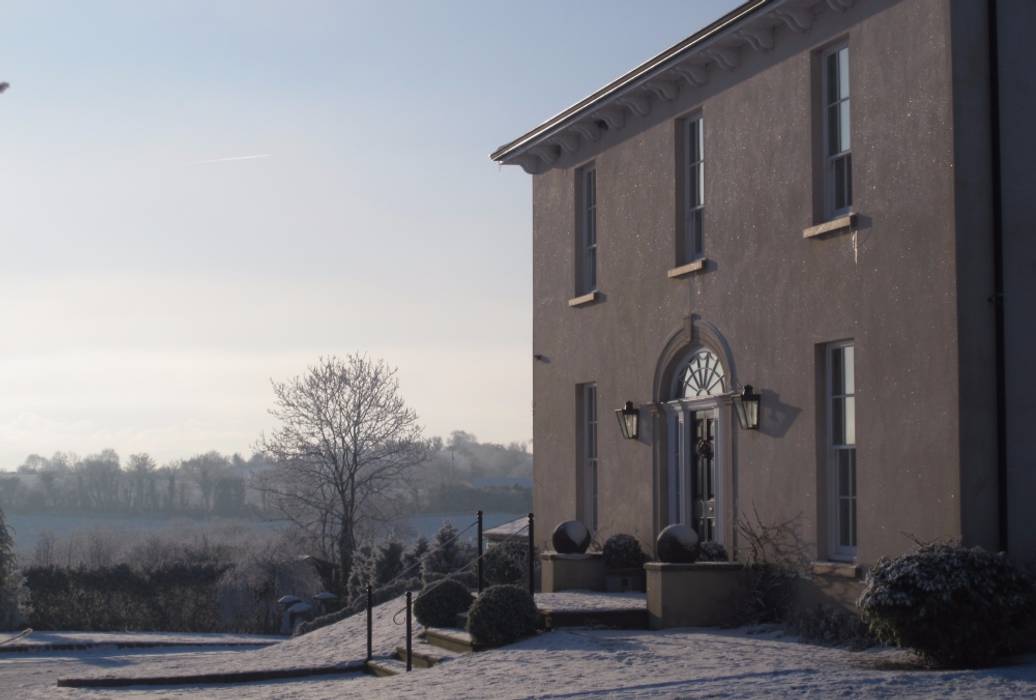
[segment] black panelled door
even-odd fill
[[[715,448],[716,420],[713,411],[695,411],[693,428],[694,442],[691,481],[693,485],[693,500],[692,525],[697,532],[701,541],[714,541],[716,534],[715,465]]]

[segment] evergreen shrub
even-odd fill
[[[1034,583],[1003,554],[993,554],[979,547],[967,548],[957,545],[927,544],[914,553],[879,560],[868,574],[866,587],[858,602],[863,618],[879,641],[913,649],[929,663],[944,666],[964,666],[982,664],[1017,649],[1034,614]]]
[[[627,534],[616,534],[608,538],[603,547],[603,558],[606,569],[624,569],[641,568],[648,559],[636,538]]]
[[[514,539],[504,541],[489,548],[483,556],[485,583],[489,586],[511,584],[522,584],[528,580],[528,541]]]
[[[538,618],[537,610],[532,596],[526,588],[515,585],[498,585],[487,588],[475,601],[468,613],[467,630],[472,637],[475,644],[481,647],[494,647],[512,643],[535,632]]]
[[[426,627],[453,627],[457,626],[458,615],[467,612],[471,606],[474,598],[465,585],[453,579],[443,579],[427,586],[421,591],[414,603],[414,613],[418,621]]]

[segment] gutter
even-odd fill
[[[998,26],[997,0],[987,0],[988,11],[987,16],[990,71],[990,105],[992,168],[991,178],[993,213],[994,292],[993,298],[995,321],[995,367],[997,443],[997,464],[998,538],[1000,551],[1007,551],[1009,542],[1007,464],[1005,334],[1004,305],[1003,236],[1002,226],[1003,208],[1001,165],[1000,102]]]
[[[583,117],[584,113],[600,107],[622,91],[655,72],[678,62],[703,43],[714,38],[734,24],[753,14],[764,6],[783,2],[783,0],[749,0],[696,33],[652,58],[580,101],[552,117],[522,136],[500,147],[489,156],[491,160],[501,162],[516,155],[534,142],[558,131]]]

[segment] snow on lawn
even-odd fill
[[[243,653],[211,654],[202,659],[185,660],[177,657],[150,664],[141,664],[117,673],[88,673],[83,676],[111,675],[139,677],[280,670],[341,665],[362,662],[366,657],[366,614],[358,614],[301,636],[288,639],[272,646]],[[373,643],[375,655],[386,655],[394,651],[396,646],[405,642],[405,597],[401,597],[375,607],[373,618]],[[422,628],[414,622],[415,633]]]
[[[807,697],[826,698],[841,696],[932,698],[1007,698],[1036,696],[1036,656],[1024,657],[1012,665],[969,671],[916,671],[909,653],[885,649],[860,652],[802,643],[773,630],[684,629],[657,631],[562,629],[539,635],[501,649],[459,656],[436,667],[390,678],[377,678],[361,675],[310,678],[226,686],[219,685],[86,691],[51,687],[19,695],[23,698],[195,698],[320,700],[344,697],[385,698],[561,698],[606,697],[639,698],[712,697],[737,698]],[[203,660],[188,654],[195,668]],[[260,652],[241,652],[240,657]]]
[[[66,631],[33,631],[30,635],[14,643],[18,647],[40,646],[58,644],[85,644],[106,645],[129,644],[191,644],[214,645],[254,644],[272,644],[284,641],[285,637],[277,636],[225,633],[163,633],[141,632],[88,632]],[[0,633],[1,636],[15,633]]]

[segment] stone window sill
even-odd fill
[[[701,258],[671,269],[667,271],[668,278],[675,279],[683,277],[692,273],[701,271],[705,269],[706,258]]]
[[[815,561],[812,565],[812,571],[814,575],[832,576],[850,579],[857,579],[859,576],[859,569],[855,564],[847,562],[831,561]]]
[[[600,298],[600,293],[596,290],[590,292],[573,298],[568,300],[568,305],[571,307],[579,307],[591,304],[599,300]]]
[[[847,229],[854,228],[856,223],[856,214],[848,214],[810,227],[803,230],[803,238],[807,239],[813,238]]]

